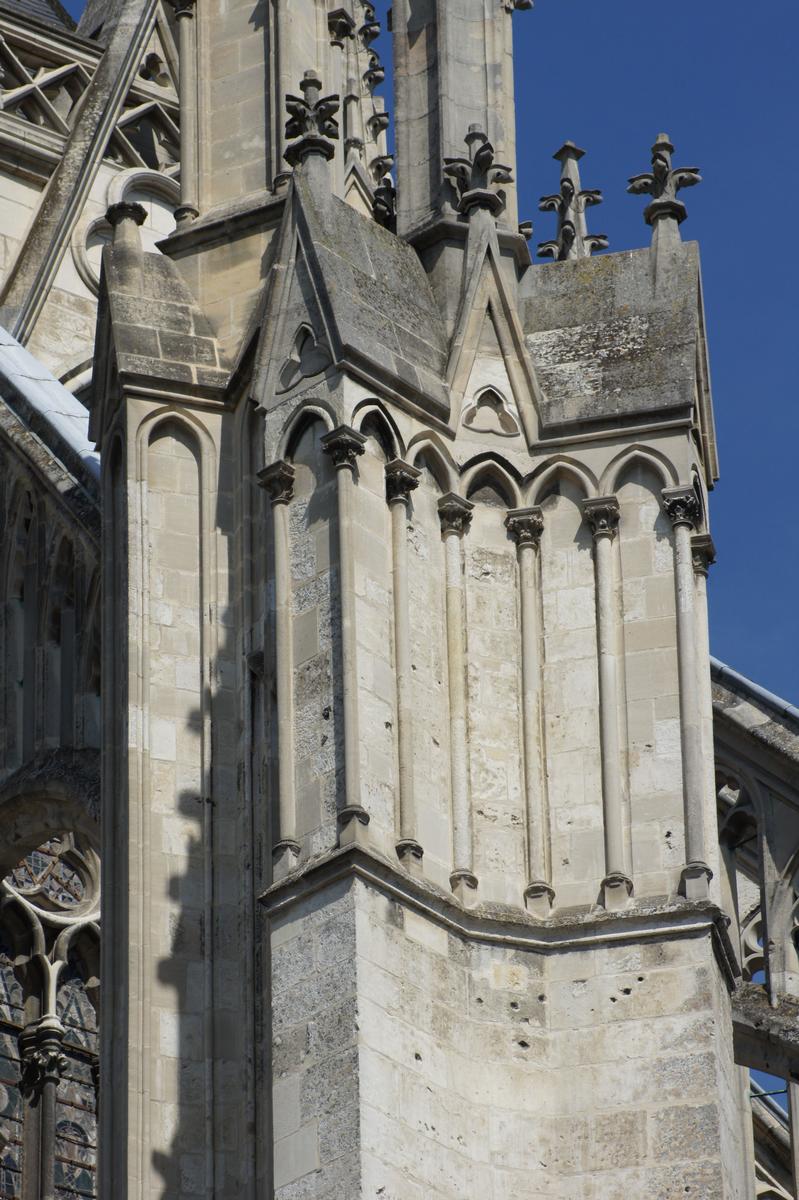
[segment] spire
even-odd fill
[[[299,84],[304,96],[286,95],[286,108],[289,114],[285,132],[287,138],[298,138],[287,146],[284,155],[287,162],[294,168],[311,155],[318,155],[329,161],[335,156],[333,141],[339,138],[338,123],[334,116],[340,109],[340,99],[338,95],[322,96],[322,83],[315,71],[308,70]]]
[[[539,257],[551,257],[558,261],[588,257],[597,250],[608,248],[608,237],[603,234],[592,235],[588,233],[585,213],[588,207],[599,205],[603,198],[600,190],[582,190],[578,162],[586,153],[569,140],[553,156],[561,165],[560,193],[540,198],[539,210],[556,212],[558,216],[558,234],[555,240],[539,244]]]
[[[636,195],[647,194],[653,198],[644,211],[645,221],[653,227],[656,235],[667,233],[670,239],[680,240],[678,227],[687,217],[686,205],[676,197],[679,190],[701,183],[701,176],[697,168],[673,168],[672,161],[674,147],[665,133],[660,133],[652,149],[652,172],[630,177],[628,192]]]
[[[516,191],[513,181],[516,154],[512,48],[512,11],[532,7],[528,0],[452,0],[394,0],[393,27],[398,183],[398,233],[406,237],[443,221],[451,223],[463,212],[464,195],[475,190],[492,193],[493,199],[487,202],[504,228],[519,236]],[[503,202],[497,206],[494,186],[476,181],[488,163],[488,172],[502,170],[507,186]],[[468,132],[469,160],[463,156],[463,140]]]

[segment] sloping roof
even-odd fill
[[[100,458],[88,436],[89,413],[76,397],[70,392],[32,355],[0,326],[0,396],[20,419],[67,469],[73,476],[94,489],[100,477]]]
[[[696,243],[685,243],[663,266],[648,249],[537,266],[525,275],[522,302],[526,338],[544,394],[542,418],[545,425],[561,425],[672,410],[690,410],[696,395],[698,350],[701,344],[701,319],[699,258]]]
[[[794,766],[799,765],[799,709],[761,687],[716,659],[711,657],[711,670],[714,716],[732,725],[737,732],[751,737],[764,746],[788,757]]]
[[[303,245],[312,249],[329,306],[329,314],[341,342],[342,356],[364,364],[377,376],[391,377],[419,397],[428,397],[448,411],[448,399],[444,385],[448,348],[443,320],[428,278],[413,248],[329,192],[317,195],[311,179],[300,169],[293,178],[299,204],[297,221],[306,225]]]
[[[15,15],[33,19],[52,26],[70,31],[75,30],[76,26],[75,22],[58,0],[3,0],[0,4],[0,10],[4,10]]]

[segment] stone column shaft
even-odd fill
[[[522,672],[522,706],[528,863],[528,885],[524,892],[528,910],[540,916],[548,916],[554,896],[550,878],[548,813],[541,732],[541,678],[539,610],[539,568],[540,540],[543,529],[543,511],[537,507],[510,511],[506,520],[506,527],[517,545],[520,585]]]
[[[687,898],[697,899],[707,897],[711,872],[705,861],[704,763],[703,758],[701,713],[697,667],[697,646],[695,586],[691,534],[699,519],[699,506],[693,487],[686,486],[663,490],[664,508],[674,528],[674,547],[682,761],[683,779],[686,866],[683,872],[683,890]]]
[[[451,887],[464,899],[478,886],[473,869],[473,836],[469,773],[467,718],[465,604],[463,576],[461,538],[468,529],[474,505],[451,492],[440,499],[439,508],[445,553],[447,646],[450,714],[450,743],[453,843],[453,870],[450,877]]]
[[[707,585],[709,570],[715,561],[715,547],[709,534],[699,534],[692,537],[692,556],[695,581],[696,617],[696,668],[702,738],[703,778],[703,798],[712,796],[716,793],[712,693],[711,683]],[[708,855],[714,854],[713,862],[708,864],[714,871],[719,860],[715,851],[717,823],[715,806],[706,805],[703,799],[705,844]]]
[[[413,713],[410,614],[408,584],[408,545],[407,534],[408,510],[411,492],[417,487],[421,471],[400,460],[395,460],[386,466],[387,498],[391,513],[392,532],[395,665],[397,684],[397,702],[399,789],[397,854],[409,867],[422,861],[423,849],[419,841],[418,820],[414,791],[413,752]]]
[[[279,461],[259,473],[259,483],[270,495],[272,507],[274,558],[276,693],[278,744],[279,831],[273,847],[276,871],[283,873],[294,865],[301,849],[297,841],[294,760],[294,729],[293,638],[289,508],[293,495],[295,472],[290,463]]]
[[[613,542],[616,536],[620,514],[617,498],[603,497],[584,502],[584,513],[594,536],[599,692],[599,708],[605,855],[605,878],[603,882],[603,893],[606,907],[616,907],[626,902],[632,892],[632,882],[627,874],[624,836],[623,783],[619,729],[618,635],[613,563]]]
[[[361,803],[359,722],[358,714],[357,641],[355,621],[354,521],[354,494],[356,483],[357,458],[363,453],[367,437],[348,427],[342,426],[322,438],[323,449],[333,460],[337,475],[338,529],[341,624],[343,717],[344,721],[345,802],[339,816],[343,835],[350,825],[350,834],[358,834],[357,826],[366,827],[369,819]]]
[[[181,203],[175,214],[176,222],[180,224],[192,221],[199,215],[199,179],[198,166],[199,132],[197,94],[198,84],[197,40],[195,16],[195,0],[175,0],[175,10],[178,27],[179,57],[180,150]]]

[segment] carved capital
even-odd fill
[[[267,492],[273,505],[290,503],[294,496],[295,469],[291,464],[283,460],[279,460],[257,473],[259,485]]]
[[[453,493],[448,493],[439,500],[438,509],[442,533],[447,534],[452,533],[461,535],[468,531],[472,518],[474,504]]]
[[[332,46],[344,48],[346,41],[354,37],[356,24],[354,17],[343,8],[338,8],[328,14],[328,29]]]
[[[115,229],[122,223],[126,221],[133,221],[137,227],[143,225],[146,220],[147,214],[143,206],[137,202],[121,201],[110,206],[106,211],[105,217],[109,224]]]
[[[510,535],[518,546],[538,545],[544,529],[544,520],[542,508],[535,507],[511,510],[506,517],[505,525]]]
[[[709,534],[699,534],[693,536],[691,540],[694,571],[698,575],[707,577],[711,566],[716,562],[716,552],[713,540]]]
[[[339,128],[335,115],[340,109],[340,99],[338,95],[322,96],[321,78],[313,71],[306,71],[300,86],[303,93],[302,97],[286,95],[286,108],[289,115],[285,130],[286,137],[299,139],[285,149],[284,158],[292,167],[296,167],[310,155],[319,155],[328,161],[336,155],[333,141],[339,138]]]
[[[357,458],[363,454],[367,440],[366,436],[347,426],[341,426],[321,438],[322,448],[331,458],[336,469],[347,468],[354,471],[356,466]]]
[[[46,1084],[59,1082],[68,1065],[62,1050],[64,1031],[58,1018],[44,1018],[41,1022],[24,1030],[20,1036],[21,1076],[21,1089],[24,1095],[35,1103]]]
[[[701,516],[700,505],[693,487],[685,486],[676,488],[664,489],[662,493],[664,511],[674,528],[681,526],[686,526],[692,529],[699,524]]]
[[[171,5],[178,20],[182,18],[193,18],[195,14],[196,0],[170,0]]]
[[[609,496],[586,500],[583,503],[583,513],[595,539],[608,538],[613,539],[616,535],[620,517],[620,510],[618,501],[615,496]]]
[[[386,465],[386,496],[389,504],[399,501],[407,503],[411,494],[418,486],[422,471],[397,458]]]
[[[686,219],[687,213],[684,203],[676,197],[679,190],[701,183],[702,178],[697,168],[672,168],[672,158],[674,147],[666,134],[661,133],[652,148],[652,171],[630,178],[627,191],[632,194],[643,194],[651,196],[652,200],[645,210],[644,215],[646,222],[651,225],[664,218],[669,218],[679,224]]]

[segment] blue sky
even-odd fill
[[[551,156],[566,138],[588,151],[582,164],[584,186],[602,188],[606,203],[590,213],[592,229],[609,234],[611,251],[640,247],[648,242],[642,199],[625,195],[627,176],[648,170],[651,145],[659,131],[667,131],[677,148],[675,165],[700,166],[705,183],[684,194],[690,215],[682,234],[701,243],[721,477],[711,501],[712,530],[720,558],[710,580],[711,650],[732,666],[791,701],[799,702],[799,633],[795,614],[799,580],[796,479],[799,420],[792,354],[799,337],[796,314],[799,164],[794,135],[797,111],[796,48],[799,43],[799,5],[793,0],[674,0],[664,8],[633,0],[538,0],[535,10],[515,14],[521,216],[535,220],[535,242],[552,237],[555,218],[537,211],[538,196],[555,191],[559,172]],[[379,43],[385,60],[391,56],[385,35]],[[376,4],[382,17],[389,4]]]

